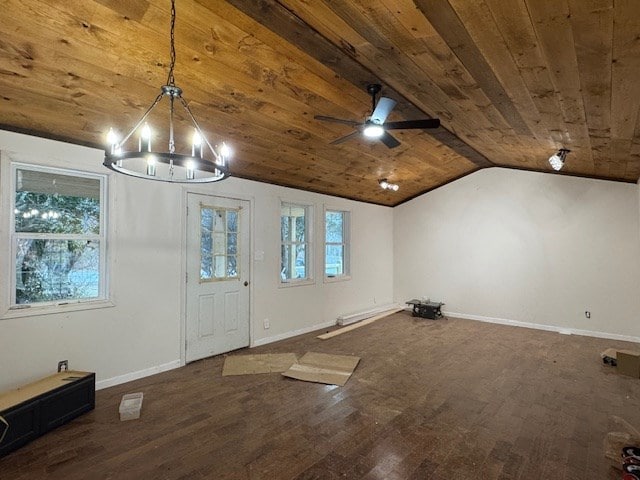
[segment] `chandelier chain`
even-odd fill
[[[170,38],[170,65],[168,77],[167,81],[167,85],[175,86],[174,73],[174,68],[176,60],[175,41],[175,19],[176,17],[175,0],[171,0],[171,15]]]

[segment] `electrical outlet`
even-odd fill
[[[591,312],[589,311],[585,311],[585,317],[587,318],[591,318]]]
[[[267,318],[266,317],[263,321],[263,326],[265,330],[270,328],[270,320]]]
[[[58,362],[58,372],[61,372],[64,367],[64,371],[68,371],[68,360],[63,360]]]

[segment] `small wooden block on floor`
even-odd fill
[[[324,340],[331,338],[356,329],[369,324],[398,312],[404,310],[404,308],[395,308],[390,310],[361,321],[327,333],[317,336],[317,338]]]
[[[285,371],[298,361],[295,354],[291,353],[283,353],[281,354],[262,354],[229,356],[225,358],[222,375],[225,376],[271,373],[280,373]]]
[[[640,378],[640,352],[628,350],[618,350],[616,355],[617,363],[617,370],[620,374],[636,378]]]
[[[281,375],[291,378],[304,381],[334,385],[344,386],[354,371],[360,360],[360,357],[343,355],[335,355],[311,352],[307,352],[299,361],[299,363],[294,364],[286,371]]]

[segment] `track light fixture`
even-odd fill
[[[386,178],[379,180],[379,184],[382,189],[387,190],[397,191],[399,190],[399,186],[397,184],[389,183]]]
[[[557,153],[553,155],[549,158],[549,162],[552,168],[557,171],[561,170],[563,168],[567,154],[571,151],[569,149],[561,148]]]

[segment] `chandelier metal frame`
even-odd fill
[[[220,181],[229,177],[228,160],[230,155],[228,147],[223,143],[215,149],[207,139],[183,96],[183,90],[175,84],[174,71],[176,61],[175,40],[175,21],[176,17],[175,0],[171,0],[170,55],[170,65],[166,84],[161,87],[161,91],[150,106],[131,130],[120,141],[112,128],[109,132],[107,140],[110,148],[105,153],[103,165],[114,171],[135,177],[158,181],[181,183],[207,183]],[[146,121],[152,111],[166,96],[169,100],[169,133],[168,152],[158,152],[151,149],[151,133]],[[194,136],[191,155],[175,153],[174,126],[175,102],[176,98],[185,111],[194,128]],[[124,151],[124,145],[142,127],[137,151]],[[205,158],[206,151],[213,155],[214,161]]]

